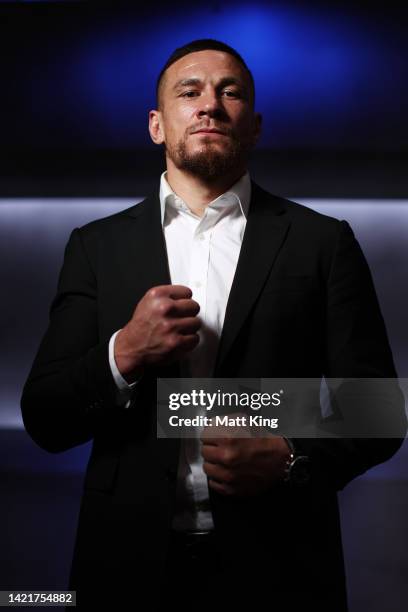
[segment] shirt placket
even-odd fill
[[[210,229],[207,229],[207,220],[208,210],[196,226],[193,234],[192,241],[190,269],[190,286],[193,292],[193,299],[200,304],[200,317],[204,324],[207,318],[207,296],[208,274],[210,251]],[[200,514],[199,505],[202,500],[208,498],[208,487],[206,479],[203,476],[203,459],[201,455],[201,448],[199,438],[201,434],[201,429],[197,428],[195,438],[186,440],[185,450],[187,459],[189,462],[192,478],[194,483],[193,492],[193,496],[195,501],[197,514]],[[198,346],[195,355],[198,360],[198,371],[193,370],[193,374],[203,375],[200,370],[200,346]],[[194,354],[191,359],[194,361]]]
[[[197,227],[193,235],[191,255],[190,280],[193,297],[200,305],[200,311],[199,316],[205,323],[206,317],[207,295],[208,270],[209,262],[209,241],[207,235],[200,229],[201,222]]]

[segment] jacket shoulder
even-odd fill
[[[129,217],[139,217],[146,209],[148,203],[152,198],[151,196],[147,196],[135,204],[127,208],[100,218],[91,221],[83,225],[78,228],[83,236],[90,237],[95,234],[105,231],[109,231],[121,226],[127,221]]]
[[[337,236],[343,227],[348,225],[347,221],[319,212],[307,206],[281,196],[276,195],[269,192],[253,182],[252,185],[254,201],[261,201],[268,206],[273,206],[278,214],[283,215],[291,222],[292,227],[297,227],[303,235],[307,235],[312,239],[315,237],[325,238],[330,240]]]

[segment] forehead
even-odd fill
[[[245,70],[239,61],[234,57],[228,53],[214,50],[203,50],[205,51],[194,52],[187,55],[174,62],[166,71],[166,83],[172,85],[177,81],[181,79],[192,78],[208,79],[217,80],[225,76],[233,76],[242,80],[245,82],[248,78]]]

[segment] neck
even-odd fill
[[[167,162],[167,171],[166,178],[171,188],[188,206],[192,212],[199,216],[203,216],[208,204],[227,191],[233,185],[237,182],[246,171],[245,167],[238,168],[231,172],[209,183],[199,177],[189,174],[184,171],[179,169],[168,159]]]

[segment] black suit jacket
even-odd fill
[[[144,589],[151,597],[160,581],[174,502],[179,441],[156,439],[156,378],[179,376],[179,364],[150,370],[137,386],[129,410],[115,404],[116,389],[108,363],[108,343],[113,332],[127,324],[139,300],[151,286],[170,283],[158,196],[152,195],[136,206],[73,230],[68,242],[56,294],[50,309],[50,321],[24,388],[21,405],[25,427],[34,441],[49,452],[60,452],[93,439],[93,444],[84,484],[70,586],[77,589],[79,602],[85,605],[87,596],[103,584],[117,602],[121,595],[130,604],[133,588],[139,597]],[[244,238],[229,299],[214,372],[215,377],[396,377],[388,340],[367,263],[348,224],[272,195],[252,182],[252,196]],[[315,609],[346,610],[345,582],[336,492],[356,476],[395,454],[402,439],[302,439],[296,442],[312,458],[313,472],[312,484],[298,491],[280,483],[265,494],[245,499],[233,499],[210,492],[214,519],[228,563],[257,584],[258,597],[281,594],[286,606],[311,603]],[[405,418],[402,400],[396,410],[402,423]]]

